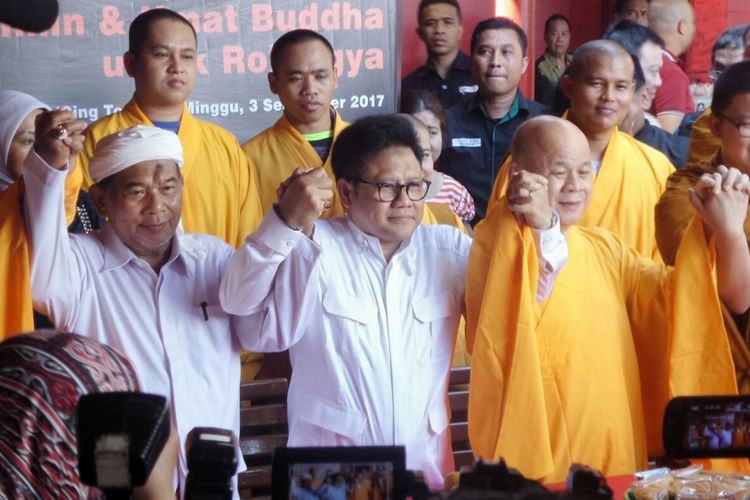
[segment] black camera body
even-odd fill
[[[224,429],[205,427],[195,427],[188,435],[186,443],[186,449],[188,460],[188,474],[186,482],[186,500],[220,500],[231,499],[233,494],[232,478],[236,472],[238,464],[237,447],[237,440],[233,432]]]

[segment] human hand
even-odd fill
[[[45,162],[52,167],[58,169],[64,168],[82,149],[84,138],[83,133],[87,125],[83,120],[78,120],[72,111],[58,109],[51,111],[44,111],[37,116],[35,123],[35,132],[34,149]]]
[[[548,182],[546,177],[517,168],[514,164],[510,173],[510,179],[507,191],[510,209],[514,214],[518,221],[535,229],[549,229],[552,219],[552,210],[549,204],[548,191]]]
[[[735,168],[729,168],[721,164],[713,174],[703,174],[694,187],[689,192],[690,201],[706,224],[711,228],[718,238],[745,238],[744,223],[747,213],[750,196],[750,178]]]
[[[311,169],[298,168],[290,177],[281,184],[277,190],[279,211],[284,219],[290,226],[302,228],[306,235],[310,235],[315,221],[320,217],[322,213],[330,207],[330,201],[333,197],[332,187],[333,183],[322,167]]]

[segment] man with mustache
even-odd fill
[[[453,177],[465,186],[475,200],[476,210],[475,223],[484,217],[489,199],[499,168],[509,149],[513,134],[524,121],[545,111],[544,106],[523,96],[518,88],[519,82],[528,65],[526,53],[528,42],[524,30],[508,18],[489,18],[478,23],[471,36],[471,68],[478,85],[477,93],[447,110],[447,147],[440,160],[438,169]]]
[[[456,0],[422,0],[419,5],[417,35],[425,44],[428,55],[427,63],[405,77],[402,81],[401,90],[414,89],[424,90],[435,94],[439,99],[443,107],[447,108],[461,101],[464,95],[475,92],[477,87],[469,65],[469,60],[460,48],[463,31],[460,6]]]
[[[86,188],[94,183],[88,170],[90,159],[99,140],[117,131],[139,124],[156,126],[177,134],[183,147],[185,163],[182,169],[185,190],[182,223],[186,231],[208,233],[219,237],[233,246],[239,245],[247,234],[256,228],[262,216],[256,188],[250,166],[235,137],[223,128],[195,118],[188,111],[186,100],[194,88],[197,69],[197,38],[194,28],[186,18],[169,9],[157,8],[144,12],[135,18],[129,27],[129,47],[123,58],[126,71],[134,80],[135,90],[133,97],[122,110],[93,123],[86,131],[86,138],[78,163],[84,172]]]
[[[675,170],[665,155],[618,129],[627,112],[634,94],[634,64],[632,56],[614,41],[596,40],[582,45],[576,51],[567,75],[561,79],[562,89],[572,102],[565,117],[580,129],[587,138],[594,179],[594,187],[591,203],[580,221],[580,225],[600,227],[609,230],[646,257],[659,259],[654,226],[654,207],[665,187],[667,177]],[[509,172],[507,166],[513,161],[512,154],[503,167],[490,203],[490,209],[506,191]]]
[[[234,248],[212,235],[188,233],[178,229],[183,203],[183,150],[177,135],[161,128],[139,125],[112,134],[99,141],[88,165],[94,184],[89,188],[92,200],[107,222],[101,230],[84,235],[68,235],[64,222],[63,189],[75,143],[59,141],[47,132],[59,124],[60,117],[52,113],[39,123],[33,153],[27,158],[24,176],[26,186],[25,219],[30,245],[32,299],[35,309],[47,315],[58,329],[91,337],[125,355],[133,363],[143,391],[164,396],[170,401],[171,419],[180,443],[175,477],[184,493],[187,470],[185,438],[197,426],[225,428],[239,434],[240,347],[255,330],[241,318],[226,314],[221,308],[218,295],[221,276]]]
[[[733,168],[702,177],[689,197],[698,214],[687,231],[674,269],[642,256],[611,232],[581,225],[582,217],[597,193],[588,139],[572,122],[547,116],[530,119],[518,130],[512,145],[513,160],[508,191],[476,228],[467,271],[467,346],[473,355],[469,407],[469,436],[475,456],[487,459],[501,458],[529,478],[546,482],[564,481],[571,463],[584,463],[608,475],[630,474],[647,466],[647,458],[662,453],[661,432],[663,409],[674,395],[736,393],[731,353],[722,323],[719,296],[734,310],[745,310],[750,304],[750,252],[741,234],[750,190],[750,178]],[[537,258],[541,245],[535,232],[553,227],[558,222],[567,247],[567,261],[558,273],[550,272],[546,260]],[[547,284],[547,293],[539,294],[540,285]]]

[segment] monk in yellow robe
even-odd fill
[[[511,148],[514,157],[508,192],[476,229],[467,272],[467,344],[472,357],[469,411],[469,436],[475,455],[487,459],[503,458],[528,477],[547,482],[563,481],[572,462],[584,463],[609,475],[627,474],[647,467],[647,457],[661,453],[662,412],[670,396],[685,394],[736,394],[730,349],[721,324],[721,310],[714,280],[714,264],[721,279],[740,271],[745,275],[732,282],[719,282],[720,296],[740,310],[750,304],[750,252],[745,245],[729,244],[724,237],[740,231],[745,216],[732,211],[747,203],[750,181],[734,169],[725,175],[727,190],[712,178],[702,182],[695,203],[715,238],[707,245],[702,221],[697,217],[687,234],[674,269],[641,256],[614,234],[598,228],[585,228],[577,224],[592,198],[593,176],[587,139],[572,123],[553,117],[537,117],[525,123],[517,132]],[[539,258],[535,232],[553,226],[556,218],[567,245],[568,260],[556,274]],[[744,460],[732,468],[747,466]]]
[[[689,199],[689,193],[703,174],[715,174],[720,164],[736,168],[745,173],[750,174],[750,94],[750,62],[746,61],[731,66],[722,74],[716,83],[711,107],[714,111],[701,117],[699,121],[705,118],[713,140],[718,144],[709,154],[699,156],[686,166],[669,177],[666,190],[656,206],[656,236],[662,256],[667,264],[673,263],[682,239],[690,221],[695,216],[695,210]],[[723,307],[724,321],[730,339],[740,392],[744,394],[750,394],[750,331],[748,327],[748,313],[732,314],[727,307]],[[750,245],[750,220],[745,219],[745,238]]]
[[[30,289],[30,272],[28,247],[23,217],[23,199],[24,189],[22,179],[24,161],[34,144],[35,124],[37,118],[48,106],[30,95],[15,91],[0,91],[0,241],[3,249],[0,259],[0,285],[2,289],[0,296],[0,341],[15,334],[35,330]],[[56,111],[54,115],[55,125],[68,124],[70,137],[67,141],[79,149],[82,138],[80,133],[85,126],[84,122],[76,121],[73,112]],[[81,178],[80,171],[76,170],[67,177],[65,195],[67,223],[71,223],[74,217]]]
[[[597,40],[580,46],[574,56],[567,75],[561,81],[562,89],[572,102],[566,118],[582,130],[588,140],[595,169],[594,189],[590,205],[580,221],[579,225],[600,227],[612,232],[644,256],[658,259],[658,249],[654,235],[654,207],[666,185],[666,179],[675,169],[663,153],[618,130],[617,126],[627,112],[634,90],[634,66],[631,56],[616,42]],[[512,161],[511,155],[502,167],[491,198],[489,211],[506,192],[508,181],[508,166]]]
[[[92,124],[87,131],[84,147],[77,161],[85,176],[84,187],[88,188],[92,183],[88,170],[88,164],[98,140],[115,132],[138,124],[161,127],[176,132],[183,147],[185,162],[181,171],[184,184],[182,222],[185,231],[213,234],[236,247],[259,225],[261,218],[260,204],[251,168],[236,139],[232,134],[218,126],[195,118],[189,112],[185,102],[194,87],[196,72],[196,35],[190,22],[175,12],[167,9],[153,9],[138,16],[130,26],[130,48],[124,55],[125,68],[135,83],[135,94],[123,109]]]
[[[329,41],[318,33],[310,30],[298,29],[286,33],[275,42],[271,50],[271,71],[268,75],[269,86],[272,93],[278,96],[284,107],[283,116],[271,127],[244,143],[242,148],[252,164],[264,215],[276,200],[276,189],[298,168],[312,168],[323,167],[328,176],[334,178],[329,157],[333,143],[343,129],[348,125],[331,105],[333,95],[338,83],[334,60],[334,51]],[[331,206],[323,216],[340,216],[344,213],[338,195],[334,195]]]

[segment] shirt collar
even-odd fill
[[[470,62],[468,56],[460,50],[459,51],[451,66],[449,72],[456,70],[470,72]],[[418,69],[419,74],[424,75],[431,73],[436,73],[436,71],[432,60],[428,59],[427,63],[419,68]]]
[[[100,233],[99,237],[104,249],[102,272],[113,270],[122,267],[131,262],[140,262],[148,266],[146,262],[138,258],[119,238],[109,224],[105,224]],[[169,266],[174,262],[189,275],[193,275],[195,270],[194,265],[190,260],[184,258],[183,253],[186,249],[183,249],[183,243],[184,233],[180,226],[173,238],[173,242],[169,259],[163,267]]]
[[[356,244],[362,251],[369,251],[374,255],[384,260],[384,256],[380,242],[377,237],[364,233],[359,227],[354,224],[350,217],[346,217],[347,225]],[[415,234],[420,228],[422,224],[420,223],[410,237],[402,241],[401,244],[392,257],[391,262],[395,260],[402,260],[407,274],[413,275],[416,268],[416,252],[411,244]]]
[[[519,89],[507,114],[498,120],[491,119],[485,112],[483,103],[478,92],[472,95],[468,103],[467,111],[479,110],[485,118],[497,124],[502,124],[512,119],[517,116],[520,110],[524,110],[527,115],[529,110],[527,101],[523,96]]]

